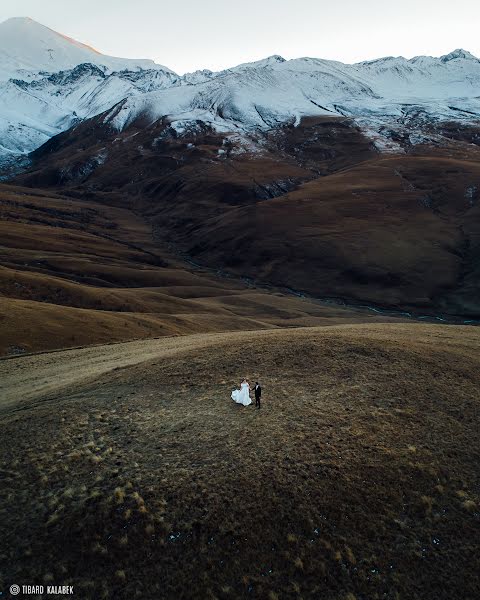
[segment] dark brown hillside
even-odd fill
[[[199,229],[195,243],[188,244],[188,252],[199,260],[221,265],[229,269],[319,295],[340,296],[378,304],[408,307],[433,307],[441,311],[480,314],[480,204],[469,196],[468,190],[480,183],[480,163],[426,157],[378,158],[306,184],[284,196],[216,217]],[[234,237],[229,234],[234,229],[238,232]]]
[[[160,245],[166,243],[200,263],[277,285],[287,286],[315,296],[339,298],[410,310],[455,314],[476,319],[480,314],[479,270],[480,238],[480,171],[477,146],[471,143],[473,131],[456,132],[447,123],[443,146],[404,146],[407,154],[392,156],[378,154],[356,126],[347,119],[304,119],[299,126],[270,131],[267,135],[253,134],[247,144],[232,134],[218,134],[207,129],[204,124],[180,138],[165,120],[143,128],[139,121],[122,133],[109,131],[99,117],[55,138],[35,153],[34,169],[18,179],[21,183],[63,190],[72,196],[130,208],[153,224]]]

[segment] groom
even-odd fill
[[[255,396],[255,404],[256,408],[260,409],[261,405],[260,403],[261,401],[261,387],[259,383],[257,382],[255,382],[255,386],[254,390]]]

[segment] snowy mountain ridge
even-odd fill
[[[444,121],[469,122],[480,119],[480,61],[462,49],[441,57],[389,58],[350,65],[335,61],[310,58],[286,60],[276,56],[216,73],[207,74],[194,85],[185,85],[187,76],[177,85],[143,94],[129,97],[119,110],[107,115],[107,122],[116,129],[122,130],[142,115],[153,122],[165,116],[179,134],[188,122],[201,121],[220,131],[237,131],[266,130],[286,124],[298,124],[303,116],[344,116],[353,118],[381,151],[402,151],[392,139],[408,130],[412,133],[410,143],[418,143],[426,138],[418,130],[429,124]]]
[[[219,72],[203,70],[181,76],[152,61],[108,57],[85,45],[65,37],[29,19],[10,19],[0,25],[0,157],[13,157],[30,152],[58,133],[85,119],[106,112],[105,123],[120,131],[140,117],[153,121],[165,117],[178,134],[200,121],[220,131],[241,132],[269,129],[287,124],[297,124],[303,116],[347,116],[354,119],[381,151],[399,151],[399,146],[392,140],[399,135],[411,135],[412,144],[424,140],[424,124],[441,121],[472,121],[480,119],[480,60],[464,50],[459,49],[438,58],[422,56],[412,58],[388,57],[350,65],[335,61],[311,58],[287,60],[277,55]]]

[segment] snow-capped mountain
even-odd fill
[[[12,18],[0,24],[0,157],[27,153],[76,122],[105,110],[120,99],[135,93],[143,93],[171,85],[178,80],[178,76],[169,69],[148,60],[137,60],[109,57],[81,43],[66,37],[28,18]]]
[[[10,19],[0,24],[0,80],[16,77],[36,78],[46,73],[51,73],[70,69],[82,63],[91,63],[110,71],[127,70],[136,71],[146,69],[160,69],[164,71],[170,71],[165,67],[156,64],[153,60],[139,60],[118,58],[107,56],[88,46],[54,31],[47,27],[29,18],[19,17]]]
[[[101,68],[90,63],[85,63],[67,71],[61,71],[28,81],[16,78],[0,83],[0,153],[23,153],[28,152],[41,145],[51,137],[70,127],[80,119],[84,119],[104,111],[120,99],[136,94],[142,94],[169,86],[179,78],[171,72],[155,69],[135,71],[121,71],[108,74]]]
[[[286,124],[297,124],[302,117],[311,115],[350,116],[371,137],[379,150],[401,150],[394,140],[400,134],[414,143],[425,139],[425,125],[440,121],[471,121],[480,119],[480,60],[462,49],[438,58],[423,56],[410,59],[390,57],[351,65],[321,59],[303,58],[287,61],[278,55],[215,73],[206,69],[181,76],[149,60],[134,60],[108,57],[29,19],[9,19],[0,25],[0,156],[14,156],[30,152],[56,134],[69,128],[79,121],[107,111],[104,122],[120,131],[140,117],[153,121],[166,117],[179,135],[200,120],[217,130],[243,132],[269,129]]]

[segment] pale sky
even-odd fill
[[[305,56],[334,59],[349,63],[385,56],[441,55],[462,47],[480,58],[480,1],[471,0],[205,0],[0,0],[0,21],[15,16],[27,16],[53,29],[94,47],[105,54],[128,58],[150,58],[180,73],[203,68],[218,70],[278,53],[288,59]]]

